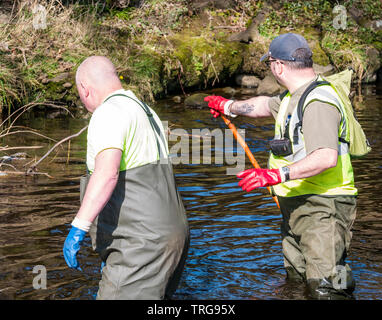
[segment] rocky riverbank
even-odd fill
[[[88,56],[96,54],[109,56],[117,66],[124,85],[132,89],[143,99],[150,101],[172,94],[186,95],[198,90],[235,84],[243,87],[255,89],[254,94],[276,94],[282,90],[269,73],[268,69],[259,59],[275,36],[287,32],[298,32],[306,37],[313,51],[314,66],[319,73],[329,74],[350,66],[356,71],[354,81],[368,83],[378,81],[378,76],[381,72],[382,46],[382,4],[376,1],[364,0],[346,1],[342,7],[337,7],[334,1],[321,0],[307,1],[265,1],[219,0],[115,1],[107,7],[106,2],[87,1],[97,5],[90,5],[83,1],[29,1],[2,2],[0,9],[0,105],[4,113],[32,101],[61,101],[70,108],[79,105],[74,79],[75,70],[81,61]]]

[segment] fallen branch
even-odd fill
[[[66,107],[54,104],[55,103],[45,102],[41,102],[43,103],[37,102],[32,102],[20,108],[19,108],[7,117],[0,125],[0,128],[16,114],[19,113],[13,120],[11,124],[5,129],[1,132],[0,131],[0,135],[3,135],[5,131],[5,133],[9,133],[9,132],[18,118],[24,113],[33,107],[41,105],[65,110],[67,112],[74,118],[73,114],[69,111]]]
[[[28,173],[21,171],[0,171],[0,176],[15,175],[42,175],[46,176],[51,179],[55,178],[53,177],[47,173],[41,172],[34,172]]]
[[[28,149],[39,149],[44,147],[42,146],[22,146],[20,147],[0,147],[0,152],[5,151],[13,150]]]
[[[13,165],[5,163],[0,163],[0,169],[2,166],[6,166],[10,167],[14,169],[14,171],[19,171],[16,169],[17,168],[13,166]]]
[[[19,131],[14,131],[10,132],[0,135],[0,138],[2,138],[9,135],[23,133],[30,133],[47,139],[52,141],[56,142],[56,140],[44,135],[32,130],[17,130]]]
[[[36,168],[52,151],[58,146],[65,142],[82,134],[88,127],[88,125],[87,125],[78,132],[77,133],[67,137],[63,139],[58,142],[43,156],[34,164],[27,170],[27,174],[33,174],[35,171],[36,173]]]

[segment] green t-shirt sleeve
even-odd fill
[[[339,128],[341,120],[341,114],[337,108],[329,104],[317,101],[314,101],[305,108],[303,118],[303,126],[302,128],[304,137],[306,152],[307,155],[316,150],[322,148],[329,148],[338,150]]]

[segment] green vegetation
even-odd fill
[[[282,7],[278,10],[271,10],[264,21],[259,27],[259,32],[263,37],[272,39],[278,35],[287,32],[295,32],[303,34],[310,43],[313,51],[313,59],[315,63],[322,65],[333,64],[338,71],[349,66],[355,70],[359,80],[365,80],[381,66],[382,56],[382,31],[373,29],[371,21],[382,20],[382,3],[370,0],[349,0],[342,3],[346,11],[346,25],[344,29],[334,28],[333,19],[338,18],[339,12],[333,11],[334,6],[338,4],[334,1],[318,0],[312,1],[280,1]],[[379,59],[376,55],[375,50],[379,51]]]
[[[204,1],[171,0],[131,1],[129,6],[122,8],[115,7],[116,1],[92,1],[93,6],[84,1],[68,1],[47,0],[39,2],[47,9],[47,29],[37,30],[32,26],[35,15],[29,2],[22,2],[11,17],[11,23],[0,24],[0,107],[4,112],[33,101],[59,100],[65,102],[70,107],[79,103],[74,81],[76,67],[87,57],[95,54],[108,56],[116,65],[124,85],[132,89],[143,99],[151,101],[175,91],[202,89],[222,84],[238,72],[252,73],[264,78],[267,68],[258,61],[272,39],[281,33],[296,32],[303,34],[309,42],[314,52],[314,62],[321,65],[333,64],[338,70],[350,65],[357,71],[360,80],[380,67],[382,46],[382,31],[373,27],[372,22],[382,19],[382,2],[368,0],[350,0],[343,2],[347,12],[347,25],[345,30],[333,28],[335,1],[322,0],[304,1],[260,1],[250,0],[222,1],[218,0],[210,1],[211,5],[206,5]],[[259,23],[251,44],[228,40],[230,36],[246,30],[253,23]],[[258,13],[264,14],[264,19],[257,22]],[[131,5],[139,2],[139,6]]]

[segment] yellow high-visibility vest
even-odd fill
[[[279,196],[287,197],[291,197],[310,194],[331,196],[336,195],[357,195],[357,190],[354,185],[354,176],[348,144],[344,141],[349,141],[349,135],[347,128],[347,114],[340,98],[331,85],[326,84],[318,86],[308,95],[303,105],[303,109],[310,103],[314,101],[320,101],[336,107],[341,114],[341,120],[338,134],[339,138],[338,145],[338,158],[336,167],[328,169],[317,175],[308,178],[292,180],[276,185],[272,187],[274,193]],[[296,107],[289,118],[289,137],[295,137],[295,139],[291,139],[293,153],[288,156],[275,156],[271,151],[268,165],[269,168],[278,168],[289,165],[306,157],[306,152],[303,134],[300,127],[296,135],[295,128],[299,120]],[[279,139],[284,136],[287,109],[291,96],[289,92],[284,96],[281,102],[275,125],[275,139]]]

